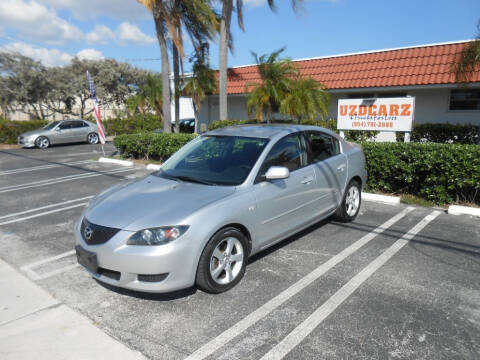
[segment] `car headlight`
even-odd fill
[[[127,245],[151,245],[155,246],[162,245],[172,242],[180,237],[188,230],[189,226],[181,225],[183,226],[170,226],[154,228],[145,229],[137,232],[132,235],[127,241]]]

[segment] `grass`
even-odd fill
[[[429,200],[412,195],[408,195],[402,194],[400,199],[401,203],[403,203],[411,205],[416,205],[426,207],[438,207],[447,208],[449,204],[440,205],[436,204],[436,203]]]

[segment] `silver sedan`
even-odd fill
[[[77,259],[95,279],[112,285],[147,292],[167,292],[196,285],[207,292],[216,293],[224,292],[237,284],[244,275],[248,257],[325,218],[335,215],[340,221],[353,221],[358,213],[361,201],[361,190],[367,179],[364,155],[360,147],[345,141],[336,134],[325,129],[311,126],[275,126],[249,125],[219,129],[206,133],[187,144],[165,162],[159,171],[140,180],[110,188],[94,198],[84,212],[75,230]]]
[[[87,142],[91,144],[97,144],[99,141],[98,129],[96,124],[82,120],[66,120],[62,121],[54,121],[39,129],[21,134],[17,140],[18,144],[27,147],[37,147],[43,149],[48,147],[52,144],[56,144],[80,142]]]

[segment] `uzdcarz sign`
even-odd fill
[[[411,132],[414,116],[415,97],[406,97],[404,98],[384,98],[362,99],[339,99],[338,104],[338,110],[337,127],[341,130],[366,130]]]

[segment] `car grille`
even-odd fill
[[[107,227],[102,226],[91,223],[85,218],[84,218],[81,225],[81,234],[84,241],[89,245],[96,245],[105,243],[113,237],[116,233],[120,231],[120,229],[113,228]]]

